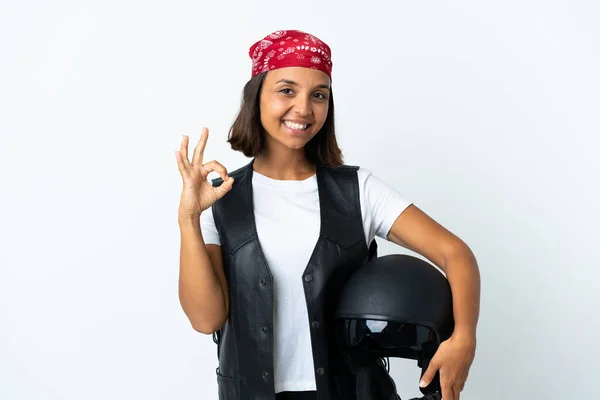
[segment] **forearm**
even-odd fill
[[[210,260],[200,229],[200,223],[198,218],[179,218],[179,223],[181,236],[180,259],[179,292],[179,297],[182,308],[189,319],[193,327],[200,332],[208,334],[221,327],[226,317],[226,308],[224,294]]]
[[[447,278],[451,288],[453,300],[453,308],[455,324],[454,335],[466,337],[475,340],[476,334],[476,327],[478,322],[480,305],[480,275],[479,270],[475,256],[469,248],[465,247],[447,259],[445,269]]]

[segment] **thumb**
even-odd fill
[[[438,369],[437,363],[435,359],[432,359],[428,367],[425,372],[421,378],[419,385],[421,388],[425,387],[429,385],[433,379]]]
[[[220,195],[223,196],[232,189],[234,178],[230,176],[219,186]]]

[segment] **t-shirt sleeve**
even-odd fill
[[[205,244],[212,244],[221,245],[219,234],[214,220],[212,206],[207,209],[201,213],[200,218],[200,227],[201,231]]]
[[[369,170],[361,167],[358,172],[361,186],[361,199],[364,203],[363,211],[364,215],[364,222],[368,224],[369,237],[377,236],[387,240],[387,236],[392,226],[400,214],[413,203],[397,190],[376,176]]]

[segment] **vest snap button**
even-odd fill
[[[263,333],[267,333],[268,329],[265,325],[264,327],[261,328],[263,329],[261,329]]]
[[[263,372],[262,376],[264,380],[267,380],[269,376],[269,373],[267,372]]]
[[[304,277],[306,278],[304,278],[306,282],[311,282],[313,279],[313,275],[309,274]]]
[[[318,329],[320,325],[318,321],[314,321],[312,322],[312,326],[314,329]]]
[[[317,374],[321,376],[325,375],[324,374],[324,369],[322,368],[318,368],[317,370]]]
[[[261,285],[264,286],[266,285],[266,281],[265,279],[261,279],[260,282]]]

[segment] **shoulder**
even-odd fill
[[[372,185],[374,181],[376,186],[380,181],[371,169],[362,166],[356,165],[351,165],[345,164],[340,166],[335,167],[329,166],[324,166],[323,169],[331,174],[335,178],[349,177],[349,178],[353,179],[357,178],[358,184],[362,193],[367,189],[367,187]]]
[[[357,170],[357,174],[360,182],[362,183],[366,182],[369,178],[373,176],[373,172],[371,169],[363,167],[358,167]]]
[[[388,198],[393,197],[399,199],[405,200],[403,195],[389,182],[387,182],[369,168],[360,167],[357,171],[358,179],[362,195],[368,196],[372,199],[379,198]]]
[[[325,172],[335,176],[349,176],[355,174],[361,167],[354,165],[343,164],[343,165],[338,166],[320,165],[321,169]]]
[[[342,164],[344,165],[336,166],[337,167],[330,166],[326,166],[326,168],[343,171],[355,171],[359,169],[360,167],[356,165]]]

